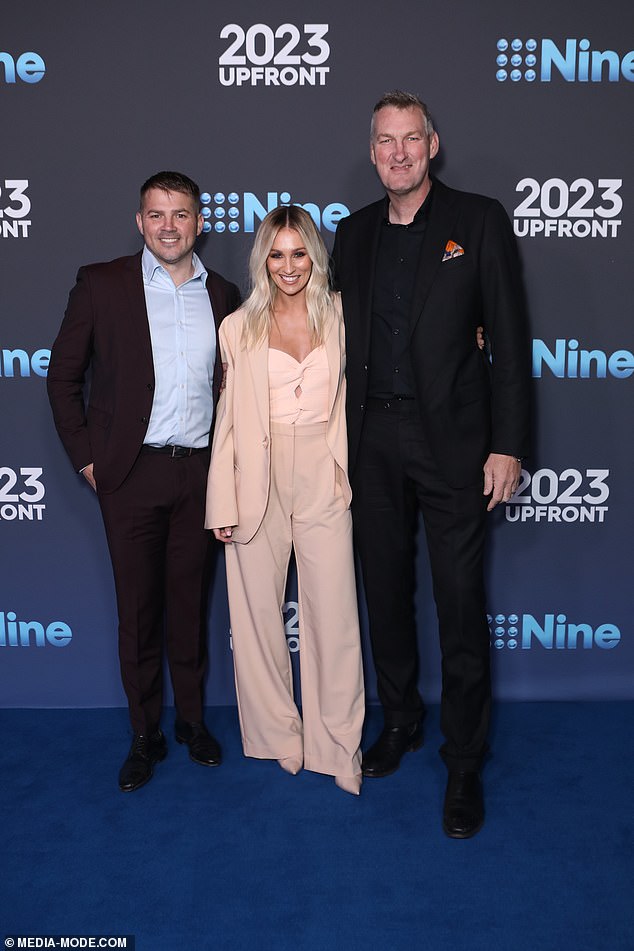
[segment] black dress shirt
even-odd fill
[[[406,225],[389,223],[389,198],[385,198],[385,207],[376,262],[373,297],[368,396],[372,398],[387,399],[394,397],[414,398],[416,394],[410,355],[410,329],[412,296],[428,218],[432,192],[430,191],[411,223]]]

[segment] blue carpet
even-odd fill
[[[405,757],[401,770],[387,779],[366,781],[359,800],[338,791],[332,779],[304,772],[292,778],[271,762],[245,759],[241,751],[235,708],[210,708],[207,723],[223,744],[226,759],[219,770],[197,767],[171,738],[171,710],[164,720],[171,751],[147,787],[123,796],[116,786],[118,769],[128,747],[127,716],[124,710],[0,710],[3,740],[1,763],[2,869],[0,884],[0,948],[5,934],[135,934],[137,951],[367,951],[632,951],[634,944],[633,808],[634,772],[631,751],[634,703],[516,703],[497,706],[492,739],[493,752],[484,773],[488,820],[478,837],[461,843],[444,837],[439,819],[446,773],[436,752],[440,742],[437,707],[427,716],[425,748]],[[376,708],[369,715],[367,731],[372,738],[381,725]]]

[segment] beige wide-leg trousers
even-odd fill
[[[351,516],[336,478],[336,464],[325,440],[326,423],[299,426],[271,423],[271,485],[267,508],[261,527],[249,543],[226,545],[226,561],[236,686],[243,747],[246,756],[277,759],[303,755],[305,768],[329,775],[350,776],[360,772],[360,740],[364,714],[364,696],[352,544]],[[298,579],[300,670],[303,723],[293,698],[292,671],[282,614],[288,565],[292,546],[295,551]]]

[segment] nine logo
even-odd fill
[[[623,201],[619,193],[623,179],[598,179],[596,187],[588,178],[577,178],[570,185],[561,178],[550,178],[541,184],[533,178],[520,179],[516,186],[516,192],[529,192],[526,196],[514,209],[514,230],[517,237],[563,237],[570,238],[603,237],[616,238],[622,222],[617,217],[623,208]]]
[[[17,237],[27,238],[32,221],[26,219],[31,209],[31,202],[26,193],[29,184],[29,180],[4,180],[3,186],[0,185],[0,238]]]
[[[607,483],[610,469],[588,469],[584,472],[569,467],[560,473],[543,467],[532,474],[523,468],[518,488],[505,507],[506,520],[513,522],[529,522],[565,523],[582,522],[603,523],[608,510],[609,490]]]
[[[231,40],[226,49],[219,57],[219,82],[225,86],[261,85],[270,86],[318,85],[324,87],[330,68],[326,65],[330,55],[330,47],[325,37],[329,29],[328,24],[303,24],[303,32],[295,24],[285,23],[274,30],[268,25],[261,23],[254,24],[246,30],[235,22],[224,26],[220,33],[220,38]]]
[[[605,379],[608,375],[619,380],[628,379],[634,372],[634,354],[631,350],[619,349],[610,354],[598,349],[587,350],[579,347],[579,340],[560,338],[556,339],[554,351],[542,340],[538,338],[533,340],[532,355],[532,376],[541,380],[544,367],[557,379]]]
[[[35,351],[30,355],[24,349],[0,349],[0,376],[7,379],[22,378],[29,378],[33,374],[40,377],[46,377],[50,361],[51,349],[42,348]]]
[[[531,38],[523,41],[517,37],[511,41],[501,37],[497,42],[496,79],[500,82],[510,81],[516,83],[523,79],[527,82],[550,82],[557,73],[567,82],[619,82],[621,78],[634,83],[634,50],[622,55],[613,50],[591,50],[591,42],[586,38],[579,40],[567,38],[562,48],[549,38],[538,40]]]
[[[586,650],[596,647],[605,650],[617,648],[621,640],[621,631],[614,623],[602,623],[595,628],[589,623],[569,623],[565,614],[545,614],[541,621],[531,614],[524,614],[520,617],[516,614],[487,616],[492,646],[498,650],[532,649],[536,644],[547,650],[576,650],[580,648]]]
[[[236,192],[225,193],[217,191],[213,196],[208,192],[202,192],[201,197],[201,213],[204,219],[203,232],[236,233],[242,230],[246,233],[253,233],[256,228],[256,221],[261,222],[266,214],[281,205],[291,205],[291,195],[288,191],[278,192],[267,192],[266,205],[251,192],[246,192],[241,196]],[[340,202],[329,203],[322,209],[317,204],[309,202],[295,204],[305,209],[311,216],[317,228],[322,228],[330,232],[334,232],[339,221],[350,214],[348,207]]]
[[[44,469],[24,467],[17,471],[3,465],[0,469],[0,521],[42,521],[46,507],[44,501],[46,489],[41,479]],[[13,491],[17,489],[22,491]]]
[[[15,84],[17,79],[28,84],[34,84],[40,82],[44,76],[46,69],[45,63],[41,56],[34,52],[25,52],[18,56],[17,60],[9,52],[0,52],[0,63],[3,67],[2,74],[5,84]]]
[[[66,647],[70,645],[73,636],[71,628],[66,623],[59,621],[52,621],[46,626],[41,622],[32,620],[28,621],[18,620],[16,613],[12,611],[0,612],[0,647],[44,647],[48,645],[56,647]]]

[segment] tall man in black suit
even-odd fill
[[[142,185],[137,222],[145,247],[136,255],[80,268],[52,354],[48,374],[48,391],[58,433],[73,464],[97,493],[105,526],[115,581],[119,620],[119,656],[134,738],[118,779],[122,792],[135,790],[152,778],[154,764],[165,757],[168,746],[159,725],[162,701],[162,663],[164,634],[177,714],[176,739],[188,746],[191,760],[206,766],[219,765],[221,749],[203,722],[202,686],[206,657],[206,603],[210,533],[203,529],[211,424],[222,375],[216,331],[222,319],[239,305],[239,290],[213,271],[207,271],[192,249],[203,225],[197,184],[179,172],[159,172]],[[90,367],[90,388],[86,406],[83,387]]]
[[[423,704],[417,688],[418,654],[413,602],[415,585],[415,537],[418,509],[422,512],[431,566],[442,653],[441,725],[446,740],[440,752],[449,770],[442,825],[449,836],[462,839],[477,833],[485,818],[479,770],[485,753],[491,700],[489,642],[483,579],[483,558],[486,512],[516,491],[529,436],[529,361],[519,264],[510,223],[498,201],[451,189],[430,177],[430,164],[440,145],[426,106],[415,96],[398,91],[384,96],[374,108],[371,131],[371,158],[388,195],[339,222],[333,253],[336,283],[342,291],[347,351],[349,464],[353,490],[353,518],[369,614],[371,640],[385,725],[377,741],[363,756],[363,774],[378,778],[396,771],[404,754],[421,746]],[[491,346],[491,362],[477,346],[476,327],[484,323]]]

